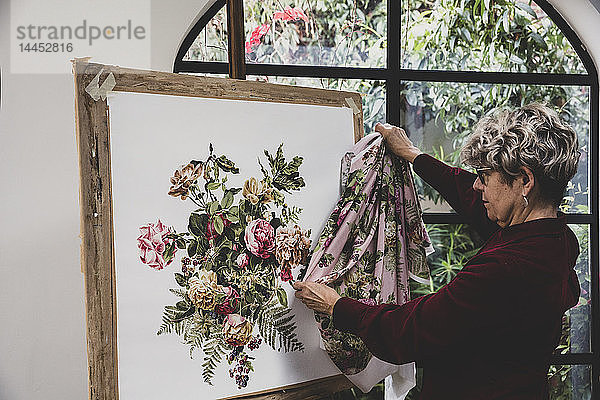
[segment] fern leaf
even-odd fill
[[[204,343],[202,348],[204,353],[204,361],[202,365],[203,370],[202,374],[204,382],[212,385],[212,379],[215,373],[214,371],[228,350],[221,337],[221,333],[211,335]]]
[[[298,340],[295,332],[296,326],[293,320],[293,315],[288,315],[291,310],[273,301],[262,307],[257,310],[256,321],[261,335],[267,344],[274,349],[278,351],[282,350],[286,352],[293,351],[303,351],[305,346]]]
[[[183,335],[187,321],[186,319],[181,320],[176,318],[176,315],[181,312],[174,306],[165,306],[162,318],[162,323],[157,331],[157,335],[166,334],[170,334],[175,333],[178,335]]]
[[[185,300],[187,296],[187,290],[182,288],[170,288],[169,291],[182,299],[184,299]]]

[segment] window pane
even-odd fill
[[[208,23],[202,30],[195,40],[186,54],[183,58],[184,61],[209,61],[228,62],[228,50],[227,27],[226,7],[223,7]]]
[[[563,318],[562,333],[559,344],[554,353],[558,354],[590,352],[591,313],[590,294],[591,288],[590,277],[589,242],[589,225],[569,225],[577,237],[580,247],[580,252],[575,269],[577,273],[581,292],[579,302],[576,306],[566,312]]]
[[[464,266],[469,259],[476,254],[484,242],[475,231],[468,224],[427,224],[426,228],[435,250],[435,252],[427,257],[427,262],[431,272],[431,281],[429,286],[410,280],[411,299],[437,291],[452,280],[456,275]]]
[[[386,63],[386,54],[387,4],[385,0],[255,0],[245,0],[246,59],[248,63],[297,64],[333,66],[385,67]]]
[[[587,400],[591,399],[591,367],[588,365],[552,365],[549,370],[548,377],[550,392],[550,400]]]
[[[449,0],[445,1],[411,0],[403,2],[402,32],[401,36],[402,50],[402,64],[404,68],[488,71],[506,71],[560,73],[586,73],[585,69],[572,47],[556,25],[539,6],[530,1]]]
[[[452,165],[460,166],[460,149],[477,122],[485,114],[498,107],[516,107],[536,101],[545,103],[560,112],[561,117],[573,127],[578,135],[581,154],[578,171],[568,186],[561,210],[570,213],[589,213],[589,168],[588,164],[589,122],[589,87],[495,84],[477,84],[434,82],[403,82],[401,86],[400,113],[400,121],[415,144],[424,151]],[[439,195],[426,185],[419,184],[421,194],[428,201],[423,204],[429,211],[440,210],[449,210],[448,206],[440,202]]]
[[[348,79],[311,78],[291,77],[252,76],[248,76],[247,80],[256,80],[299,86],[313,87],[325,89],[348,91],[352,91],[361,93],[363,110],[365,134],[371,133],[374,127],[377,122],[385,122],[386,102],[386,92],[385,83],[379,81]]]

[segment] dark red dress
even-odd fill
[[[458,168],[453,168],[423,153],[414,160],[414,171],[437,190],[459,214],[464,215],[487,241],[451,282],[435,293],[412,300],[402,305],[386,305],[370,306],[348,298],[342,298],[335,304],[333,318],[336,328],[359,335],[375,356],[386,361],[399,364],[415,361],[423,370],[423,388],[420,400],[442,399],[479,400],[548,399],[547,373],[551,356],[560,339],[562,314],[578,302],[580,290],[574,267],[579,253],[578,241],[565,222],[565,217],[539,219],[501,229],[488,218],[479,193],[471,189],[476,175]]]

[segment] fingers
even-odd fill
[[[408,135],[406,133],[404,129],[397,127],[387,123],[384,124],[380,123],[376,123],[374,130],[382,134],[387,141],[389,136],[394,135],[399,136],[404,139],[408,139]]]
[[[296,289],[295,296],[297,298],[309,308],[315,311],[327,314],[332,314],[334,303],[341,297],[334,289],[326,285],[314,282],[299,282],[294,285],[294,289]]]
[[[378,123],[375,126],[375,131],[376,131],[382,134],[384,137],[390,133],[391,133],[391,131],[392,125],[385,123],[386,124]]]
[[[306,299],[314,297],[315,293],[314,286],[318,284],[312,282],[296,282],[293,286],[296,291],[295,293],[295,297],[298,298],[304,302]]]
[[[388,124],[383,124],[379,123],[375,125],[375,130],[380,133],[385,141],[386,147],[394,154],[412,163],[414,160],[421,152],[412,142],[408,137],[407,133],[401,128]]]

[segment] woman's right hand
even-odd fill
[[[386,124],[377,123],[374,130],[378,132],[384,137],[388,149],[398,156],[412,163],[417,156],[422,153],[416,146],[414,146],[403,129],[386,123]]]

